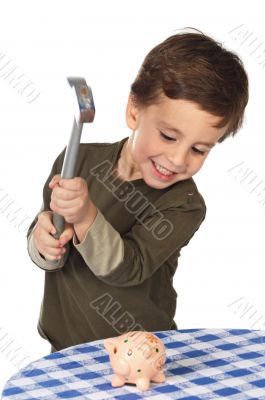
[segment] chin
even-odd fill
[[[183,179],[179,178],[181,179],[175,179],[171,182],[161,182],[153,180],[144,179],[145,183],[150,187],[151,187],[155,189],[164,189],[170,186]]]

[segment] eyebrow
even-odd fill
[[[160,121],[161,123],[165,125],[166,129],[168,129],[175,132],[175,133],[182,134],[180,135],[185,136],[183,132],[177,128],[171,127],[163,121]],[[196,144],[201,144],[206,146],[210,148],[214,147],[215,145],[215,143],[205,142],[199,142]]]

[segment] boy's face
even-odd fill
[[[129,128],[133,130],[128,142],[122,152],[122,156],[123,160],[120,164],[122,170],[122,174],[129,180],[138,179],[142,178],[148,186],[158,189],[162,189],[172,185],[176,182],[190,178],[199,171],[212,148],[225,132],[226,128],[214,128],[213,125],[219,122],[221,118],[204,111],[200,110],[196,103],[185,100],[173,99],[163,96],[159,104],[152,105],[142,109],[135,106],[129,97],[126,113],[126,121]]]

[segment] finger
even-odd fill
[[[59,248],[59,240],[55,238],[53,236],[56,232],[56,227],[53,225],[52,220],[53,213],[49,211],[40,214],[38,218],[38,224],[39,226],[38,231],[38,235],[40,239],[41,243],[44,243],[44,246],[49,247],[55,248]]]
[[[47,249],[47,252],[46,250],[42,250],[41,253],[45,258],[47,260],[52,261],[59,260],[63,255],[66,251],[66,249],[64,248],[62,249],[58,249],[57,252],[52,251],[51,249]]]
[[[59,239],[59,242],[60,246],[64,246],[65,244],[71,240],[74,234],[74,230],[72,224],[70,224],[66,223],[66,227],[64,231],[61,235]]]
[[[76,215],[78,203],[75,201],[63,201],[61,200],[59,201],[54,200],[50,202],[50,208],[56,213],[64,217],[65,221],[69,223],[72,223],[71,218]]]
[[[61,178],[61,175],[60,174],[56,174],[51,180],[49,183],[49,186],[50,188],[54,188],[59,182]]]
[[[56,228],[53,224],[52,221],[52,217],[53,213],[50,211],[45,211],[47,212],[42,212],[38,217],[38,222],[40,226],[40,228],[49,233],[53,235],[56,233]]]
[[[45,247],[40,251],[43,256],[44,254],[44,257],[50,260],[53,260],[57,259],[63,255],[66,251],[66,249],[64,248],[56,248],[58,249],[48,248]]]
[[[60,248],[59,245],[59,241],[55,239],[48,233],[42,229],[40,227],[37,234],[35,239],[37,248],[40,253],[47,259],[51,260],[53,259],[54,260],[60,256],[61,256],[66,252],[66,248]]]
[[[61,200],[71,200],[76,199],[77,195],[77,191],[75,191],[65,188],[60,187],[59,184],[56,184],[53,188],[53,189],[51,197],[53,197],[57,198]]]
[[[59,240],[57,239],[52,235],[44,228],[39,226],[38,237],[39,242],[44,249],[50,248],[54,249],[59,248]]]
[[[78,177],[71,179],[60,179],[59,182],[59,186],[66,189],[74,191],[78,191],[82,190],[84,183],[87,184],[86,183],[82,178]]]
[[[56,239],[47,232],[44,230],[40,230],[39,234],[41,242],[41,247],[43,251],[47,256],[54,257],[58,257],[59,255],[63,255],[66,251],[65,247],[61,246],[58,239]]]

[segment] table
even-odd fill
[[[144,398],[155,400],[178,399],[184,399],[188,400],[226,398],[235,400],[252,399],[265,400],[265,331],[234,329],[187,329],[175,331],[176,330],[154,332],[165,344],[167,358],[164,371],[166,376],[166,382],[158,384],[152,382],[149,390],[141,392],[133,385],[127,385],[117,388],[111,386],[113,371],[110,366],[108,354],[105,350],[102,340],[70,347],[62,351],[51,354],[33,362],[10,378],[5,387],[2,394],[2,399],[22,400],[80,399],[98,400],[105,399],[137,400]]]

